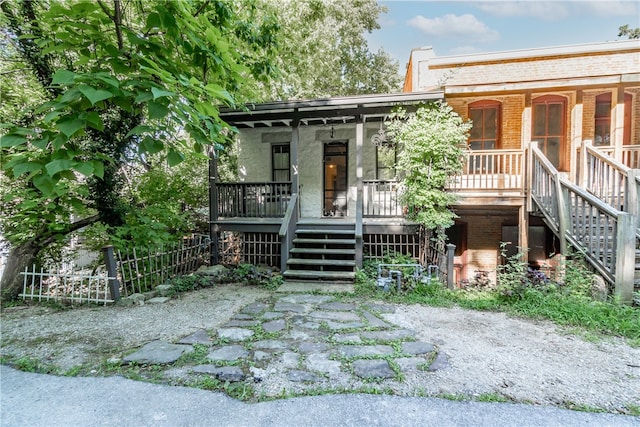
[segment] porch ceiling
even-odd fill
[[[301,101],[285,101],[257,104],[247,104],[240,110],[221,109],[220,117],[228,123],[240,128],[288,127],[297,122],[303,125],[312,125],[346,123],[355,122],[358,117],[362,117],[362,121],[381,121],[396,107],[404,107],[407,111],[415,110],[420,104],[444,99],[444,94],[441,90],[430,92],[419,92],[392,94],[370,95],[330,98]]]

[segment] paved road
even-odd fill
[[[281,400],[256,404],[242,403],[219,393],[195,389],[157,385],[129,380],[120,377],[98,378],[71,378],[21,372],[6,366],[0,366],[0,426],[281,426],[542,426],[640,426],[640,417],[585,413],[554,408],[515,404],[470,402],[456,402],[431,398],[412,398],[392,396],[354,395],[328,395]]]

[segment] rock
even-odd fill
[[[448,357],[445,353],[439,352],[441,353],[438,353],[435,359],[430,366],[428,370],[428,371],[433,372],[445,369],[449,367]]]
[[[264,323],[262,326],[263,328],[266,332],[277,332],[282,330],[286,328],[286,323],[284,319],[278,319],[280,320],[276,320]]]
[[[229,269],[222,265],[206,266],[202,265],[195,273],[196,274],[205,276],[222,277],[229,273]]]
[[[268,307],[268,305],[264,303],[259,302],[255,302],[251,304],[250,304],[243,308],[242,312],[246,314],[253,314],[251,315],[259,314],[265,311]]]
[[[408,330],[400,329],[401,330],[383,331],[363,332],[361,335],[363,339],[373,340],[380,341],[392,341],[415,337],[414,336],[414,333]]]
[[[290,352],[286,352],[282,354],[282,362],[283,366],[290,368],[294,368],[298,366],[299,360],[299,355],[296,353]]]
[[[270,350],[284,349],[288,348],[287,343],[283,341],[277,340],[263,340],[259,341],[256,341],[253,345],[254,348],[259,349],[272,349]]]
[[[250,327],[255,326],[259,324],[259,321],[255,320],[231,320],[223,325],[227,328],[234,327]]]
[[[328,349],[329,347],[328,345],[324,343],[310,342],[303,342],[299,347],[299,351],[302,353],[313,353],[322,352]]]
[[[314,382],[321,381],[323,378],[315,374],[306,371],[296,370],[292,370],[288,373],[287,377],[290,381],[297,382]]]
[[[145,296],[143,294],[135,293],[123,298],[121,298],[121,304],[126,305],[144,305],[145,300]]]
[[[147,344],[137,351],[123,358],[123,363],[156,364],[167,364],[175,362],[183,353],[193,351],[192,346],[173,344],[162,341],[154,341]]]
[[[606,302],[608,295],[608,288],[606,283],[604,279],[598,274],[594,274],[592,277],[591,290],[591,295],[594,300],[602,302]]]
[[[218,330],[218,336],[221,338],[225,338],[234,341],[242,341],[247,339],[253,336],[254,332],[251,330],[243,328],[225,328]]]
[[[285,302],[277,302],[274,307],[274,311],[282,312],[306,313],[307,309],[304,305],[300,304]]]
[[[354,304],[338,302],[330,302],[319,306],[319,309],[324,310],[347,311],[353,311],[356,309],[356,305]]]
[[[361,378],[370,379],[385,379],[394,378],[396,374],[391,368],[386,360],[357,360],[353,362],[353,367],[355,375]]]
[[[330,359],[330,355],[325,353],[315,353],[313,354],[309,354],[305,361],[305,365],[309,370],[321,372],[326,373],[333,376],[341,375],[341,362]]]
[[[155,289],[155,290],[159,296],[165,297],[169,295],[170,294],[172,290],[172,286],[170,285],[162,284],[164,285],[158,285]]]
[[[346,357],[362,357],[375,356],[390,355],[394,353],[393,347],[386,345],[343,345],[338,348],[340,355]]]
[[[321,304],[333,300],[334,298],[330,296],[321,295],[305,294],[291,294],[293,295],[283,296],[279,301],[285,302],[301,304]]]
[[[309,314],[309,317],[316,319],[337,321],[344,322],[355,322],[360,321],[360,317],[357,313],[351,312],[346,312],[324,311],[314,311]]]
[[[430,353],[435,351],[435,347],[431,344],[423,342],[403,342],[402,345],[402,352],[408,354],[412,355],[416,355]]]
[[[148,304],[161,304],[165,303],[171,299],[168,297],[154,297],[145,301]]]
[[[211,339],[207,333],[203,330],[199,330],[194,333],[188,336],[181,339],[177,344],[201,344],[208,345],[211,343]]]
[[[362,342],[362,341],[361,337],[357,334],[355,333],[351,333],[353,334],[337,334],[333,336],[333,338],[336,342],[341,343],[353,343],[358,344]]]
[[[379,328],[389,328],[391,325],[373,314],[366,311],[364,311],[363,314],[364,318],[366,319],[369,324],[370,327]]]
[[[243,346],[239,345],[228,345],[230,346],[225,346],[212,351],[208,354],[207,359],[214,361],[234,361],[243,358],[247,357],[249,353]]]
[[[202,374],[208,374],[214,376],[221,381],[237,382],[242,381],[246,378],[243,372],[240,367],[234,366],[230,366],[216,367],[212,365],[199,365],[194,367],[192,372]]]
[[[145,298],[145,300],[149,300],[156,297],[157,296],[157,292],[155,290],[151,290],[151,291],[144,292],[143,294]]]

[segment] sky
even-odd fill
[[[618,40],[618,27],[627,24],[632,28],[640,27],[640,1],[531,1],[481,1],[379,0],[379,4],[388,8],[388,13],[380,15],[378,22],[382,27],[366,37],[372,52],[382,48],[399,62],[402,75],[412,48],[431,46],[437,56],[442,56],[568,45]]]

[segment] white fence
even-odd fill
[[[27,299],[41,301],[53,300],[64,302],[96,303],[105,305],[114,301],[110,296],[109,281],[115,279],[104,274],[93,275],[80,272],[57,273],[43,270],[36,271],[35,264],[29,272],[28,267],[21,273],[24,277],[22,293],[18,296]]]

